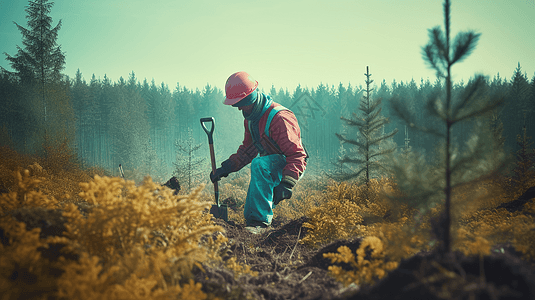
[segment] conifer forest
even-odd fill
[[[214,146],[218,164],[235,152],[243,139],[243,116],[239,111],[221,104],[225,96],[222,82],[207,84],[201,89],[137,78],[135,70],[114,82],[104,74],[85,74],[80,69],[72,79],[62,72],[69,57],[56,42],[62,25],[49,16],[54,4],[46,0],[33,0],[26,6],[28,25],[16,24],[23,38],[17,53],[3,53],[13,70],[0,69],[0,299],[535,299],[535,78],[520,63],[511,66],[511,74],[474,75],[466,82],[452,80],[457,66],[474,51],[482,34],[474,31],[450,32],[450,0],[443,1],[444,19],[428,30],[429,42],[421,47],[422,58],[437,75],[436,79],[385,82],[371,64],[354,71],[361,82],[354,84],[331,83],[291,89],[260,85],[259,90],[294,112],[299,122],[303,142],[310,156],[305,174],[295,186],[292,197],[276,206],[270,232],[258,236],[245,231],[244,206],[251,174],[248,167],[219,181],[220,198],[228,208],[229,220],[217,219],[207,212],[214,202],[207,137],[198,120],[205,117],[215,117]],[[169,184],[171,176],[178,180],[179,186]]]

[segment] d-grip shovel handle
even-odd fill
[[[203,128],[206,133],[207,133],[210,146],[211,145],[213,145],[213,135],[215,124],[215,122],[214,117],[207,117],[205,118],[201,118],[200,121]],[[205,125],[206,122],[210,122],[212,123],[211,128],[210,130],[207,129]]]
[[[215,125],[215,121],[213,117],[209,117],[205,118],[201,118],[200,121],[202,126],[204,130],[207,134],[209,143],[211,160],[212,170],[213,173],[215,173],[216,169],[215,155],[213,143],[213,133]],[[219,202],[218,181],[214,182],[214,190],[216,201],[216,203],[218,207],[220,206]],[[205,122],[211,122],[212,124],[211,128],[212,129],[208,130],[205,125]]]

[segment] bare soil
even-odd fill
[[[245,230],[243,225],[216,220],[217,223],[225,228],[230,244],[227,258],[235,256],[237,260],[250,266],[252,270],[258,272],[258,276],[244,275],[236,279],[228,269],[209,269],[204,273],[198,273],[196,279],[204,285],[205,291],[220,295],[227,299],[468,299],[535,299],[535,275],[532,269],[510,245],[496,245],[489,257],[467,257],[459,252],[443,255],[433,252],[421,253],[402,261],[397,269],[389,273],[384,279],[372,286],[361,287],[354,285],[345,287],[328,275],[328,267],[333,263],[323,257],[323,253],[336,252],[341,245],[347,246],[354,252],[359,247],[361,239],[335,241],[318,249],[312,249],[298,242],[308,233],[302,226],[306,219],[302,218],[295,220],[274,220],[271,231],[261,235],[254,235]],[[342,265],[343,269],[348,269],[348,265]]]

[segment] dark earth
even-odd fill
[[[389,273],[383,280],[370,287],[344,286],[332,278],[328,273],[328,266],[332,265],[330,260],[323,258],[324,253],[335,252],[342,245],[348,246],[354,253],[360,244],[360,239],[336,241],[318,249],[312,249],[297,242],[306,235],[306,228],[302,226],[306,218],[288,221],[274,220],[271,232],[260,235],[254,235],[244,230],[243,225],[217,220],[217,224],[223,226],[230,241],[229,254],[237,257],[239,262],[246,262],[253,271],[258,271],[258,276],[243,275],[236,280],[229,270],[206,268],[206,274],[199,273],[196,279],[203,284],[205,291],[220,295],[227,299],[411,299],[535,299],[535,277],[533,272],[510,245],[495,246],[491,255],[483,258],[481,266],[479,257],[467,257],[458,252],[447,255],[442,255],[432,252],[419,254],[400,262],[399,268]],[[448,270],[438,271],[433,261],[437,262]],[[482,269],[484,277],[480,275]]]

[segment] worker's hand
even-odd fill
[[[273,193],[273,204],[275,205],[279,204],[282,200],[286,199],[290,199],[292,195],[292,188],[295,186],[296,180],[289,176],[284,176],[279,185],[274,188]]]
[[[214,183],[218,181],[223,177],[227,177],[232,171],[232,162],[228,160],[222,163],[220,168],[218,168],[213,172],[210,173],[210,178],[212,182],[213,183]]]

